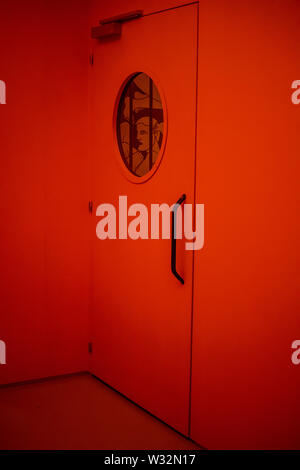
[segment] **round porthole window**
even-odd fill
[[[137,177],[142,177],[153,170],[157,165],[162,147],[164,132],[164,115],[161,97],[157,88],[151,77],[144,73],[137,73],[127,82],[123,91],[118,105],[117,118],[117,137],[119,150],[123,161],[129,171]]]

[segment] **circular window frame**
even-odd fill
[[[114,153],[120,170],[124,177],[131,182],[136,184],[140,184],[144,183],[154,176],[160,165],[164,155],[168,131],[168,118],[165,97],[157,77],[151,71],[143,69],[143,71],[137,71],[128,75],[122,80],[122,84],[116,97],[115,102],[113,116],[113,141]],[[140,73],[143,73],[150,77],[155,85],[159,93],[162,105],[164,121],[163,120],[164,127],[163,138],[160,150],[157,158],[151,170],[142,176],[135,175],[129,170],[124,161],[119,147],[118,136],[118,114],[120,101],[124,91],[130,80]]]

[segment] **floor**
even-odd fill
[[[87,373],[52,379],[28,384],[16,385],[0,388],[0,449],[99,449],[112,450],[141,449],[164,450],[190,450],[199,449],[196,445],[171,429]]]

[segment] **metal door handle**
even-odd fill
[[[186,199],[186,195],[184,193],[178,200],[175,205],[172,212],[172,234],[171,255],[171,270],[175,277],[183,284],[184,284],[184,280],[179,274],[176,269],[176,222],[177,210]]]

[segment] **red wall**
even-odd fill
[[[83,0],[65,1],[7,0],[1,2],[0,29],[0,79],[5,81],[7,86],[7,105],[0,105],[0,192],[0,209],[1,227],[0,238],[1,288],[0,337],[7,344],[7,364],[0,367],[0,383],[41,377],[87,369],[88,287],[88,235],[87,231],[88,211],[88,165],[86,145],[88,46],[89,27],[87,3]]]
[[[110,18],[114,16],[137,10],[142,10],[144,15],[150,14],[154,12],[158,12],[191,3],[197,3],[197,0],[192,1],[184,0],[112,0],[108,1],[96,0],[91,0],[91,9],[92,17],[96,26],[100,19],[106,18]]]
[[[300,448],[299,419],[300,366],[291,363],[291,342],[300,337],[299,273],[299,205],[300,105],[296,106],[291,103],[291,83],[300,77],[299,45],[300,41],[300,4],[298,0],[250,1],[226,0],[200,1],[199,18],[199,90],[198,115],[197,201],[205,204],[205,245],[203,251],[196,252],[192,389],[192,437],[208,448]]]

